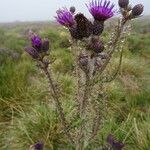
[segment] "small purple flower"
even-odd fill
[[[46,53],[49,49],[50,48],[49,44],[49,40],[47,39],[43,39],[43,40],[37,35],[33,33],[32,34],[30,37],[31,42],[31,46],[27,46],[25,47],[25,51],[32,56],[32,58],[36,59],[40,58],[41,55],[43,58],[43,53],[46,54]]]
[[[33,48],[34,47],[40,48],[39,47],[41,46],[42,42],[41,38],[37,35],[33,35],[31,38]]]
[[[42,142],[38,142],[30,146],[30,149],[39,150],[43,150],[44,144]]]
[[[114,142],[113,147],[114,150],[122,150],[122,149],[125,145],[120,141],[118,142]]]
[[[88,7],[90,13],[91,13],[95,20],[102,21],[104,21],[114,16],[115,12],[115,10],[113,9],[115,5],[113,4],[111,4],[110,0],[92,0],[92,2],[88,3],[90,4],[86,6]]]
[[[57,10],[56,14],[57,12],[57,16],[55,17],[57,21],[58,22],[62,25],[68,27],[70,27],[74,25],[74,19],[73,14],[66,8],[61,9]]]
[[[109,134],[106,141],[112,146],[113,150],[122,150],[122,149],[125,145],[120,141],[116,141],[113,136],[113,135],[110,134],[110,136]]]
[[[35,146],[32,146],[36,149],[34,150],[43,150],[43,143],[39,142],[33,145]]]

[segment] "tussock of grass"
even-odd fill
[[[44,143],[45,150],[55,149],[59,146],[61,147],[62,143],[64,146],[66,141],[62,132],[62,128],[61,127],[60,122],[58,122],[58,116],[54,113],[56,112],[49,107],[49,106],[42,104],[38,106],[36,105],[32,108],[30,108],[30,112],[26,113],[27,112],[21,112],[21,119],[16,119],[12,125],[10,129],[10,132],[6,133],[8,134],[10,138],[6,138],[6,144],[8,149],[16,150],[16,149],[20,150],[27,149],[33,144],[40,141]]]

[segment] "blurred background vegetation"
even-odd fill
[[[66,145],[66,139],[63,133],[60,123],[53,107],[53,104],[49,98],[47,87],[47,83],[41,71],[36,67],[36,63],[24,52],[24,48],[28,43],[27,37],[29,29],[31,29],[43,37],[47,37],[51,41],[52,51],[51,59],[56,59],[53,65],[54,73],[63,90],[63,99],[65,112],[69,119],[73,114],[72,110],[72,101],[70,101],[74,92],[74,81],[72,76],[73,66],[73,61],[68,35],[65,29],[53,23],[41,22],[35,23],[22,23],[0,24],[0,150],[26,150],[33,144],[39,141],[44,142],[45,150],[51,150],[63,149]],[[132,30],[125,43],[123,61],[122,67],[117,79],[106,86],[106,91],[108,95],[108,111],[105,117],[102,128],[99,133],[99,142],[104,142],[108,134],[111,133],[115,135],[117,139],[122,140],[126,145],[125,150],[150,150],[150,78],[150,17],[146,16],[134,21],[131,26]],[[111,66],[108,68],[110,72],[115,68],[119,59],[117,55],[114,55]],[[106,39],[110,32],[109,26],[105,31],[104,35]]]

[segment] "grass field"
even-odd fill
[[[51,41],[52,49],[52,59],[57,59],[53,65],[54,73],[63,90],[63,100],[65,112],[68,118],[71,118],[72,113],[72,105],[73,101],[70,100],[74,92],[74,82],[72,74],[73,70],[73,59],[68,38],[68,34],[65,29],[53,23],[43,22],[31,23],[0,24],[0,150],[27,150],[33,144],[39,141],[44,142],[45,150],[63,150],[66,145],[66,138],[62,132],[62,128],[54,109],[47,90],[47,83],[41,71],[36,67],[36,63],[24,52],[24,48],[28,43],[27,36],[29,29],[31,29],[43,37],[47,37]],[[98,136],[98,142],[105,142],[106,136],[110,133],[114,134],[116,138],[124,142],[126,146],[125,146],[124,150],[150,150],[150,68],[150,17],[148,16],[134,21],[131,27],[131,33],[125,42],[124,49],[123,63],[117,79],[107,86],[105,90],[108,96],[108,111],[105,115],[104,121]],[[112,65],[108,69],[110,73],[117,64],[119,59],[116,53],[112,61]],[[106,28],[104,35],[108,36],[110,28],[108,24],[108,31]],[[92,147],[88,149],[93,149]]]

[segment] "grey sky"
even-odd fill
[[[0,22],[4,22],[21,21],[27,21],[46,20],[53,20],[55,15],[56,10],[64,6],[68,7],[73,5],[76,7],[77,11],[82,11],[86,16],[90,16],[90,15],[85,5],[85,3],[87,3],[91,0],[0,0]],[[132,5],[139,3],[143,3],[145,7],[145,9],[144,14],[149,15],[150,13],[150,0],[130,0]],[[116,4],[118,0],[110,0]]]

